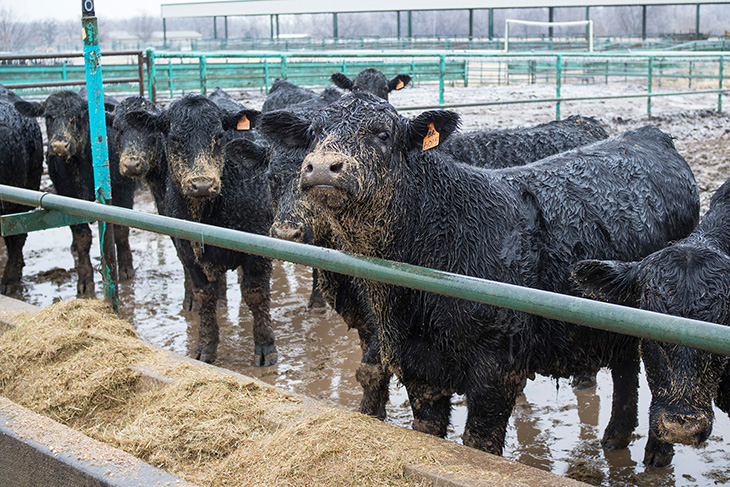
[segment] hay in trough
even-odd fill
[[[140,341],[129,324],[117,318],[103,302],[95,300],[76,300],[54,304],[34,315],[21,319],[19,327],[0,336],[0,393],[19,404],[68,425],[96,439],[122,449],[147,462],[201,486],[247,485],[307,486],[316,485],[368,485],[387,486],[420,485],[403,477],[405,464],[435,464],[426,446],[438,440],[418,438],[409,432],[362,415],[329,408],[243,377],[176,360]],[[152,389],[139,387],[141,373],[134,366],[141,364],[151,367],[172,380],[171,384]]]

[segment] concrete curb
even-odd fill
[[[74,430],[24,408],[0,396],[0,478],[6,481],[2,487],[23,487],[50,486],[67,487],[88,486],[131,487],[144,486],[197,487],[192,484],[153,467],[122,451],[92,439]],[[444,462],[437,467],[421,465],[407,465],[404,472],[407,478],[440,487],[512,487],[516,486],[545,487],[586,487],[586,484],[448,441],[434,438],[406,428],[407,434],[420,435],[429,440],[442,442],[438,449],[455,453],[460,463]],[[0,295],[0,333],[15,326],[13,319],[22,314],[39,312],[40,308]],[[256,379],[168,351],[160,350],[168,359],[196,367],[203,367],[221,374],[235,377],[243,382],[272,386]],[[163,387],[175,382],[144,363],[133,367],[141,376],[139,386],[143,391]],[[320,401],[281,390],[284,395],[300,397],[311,415],[326,408]],[[398,428],[383,422],[383,428]],[[260,418],[276,422],[273,418]]]

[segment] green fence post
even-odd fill
[[[207,62],[205,56],[201,56],[199,59],[200,71],[200,84],[201,94],[206,97],[207,93]]]
[[[562,60],[562,56],[558,55],[556,65],[556,97],[558,100],[556,104],[556,120],[560,120],[561,115],[560,112],[561,104],[560,100],[561,94],[561,76]]]
[[[110,176],[106,126],[106,114],[104,105],[103,82],[100,61],[101,56],[98,41],[98,25],[94,10],[94,0],[82,0],[82,26],[88,110],[89,116],[90,138],[92,150],[95,187],[95,198],[99,203],[104,204],[111,201],[111,180]],[[98,221],[101,253],[102,272],[106,302],[110,303],[114,310],[118,312],[118,296],[116,284],[117,278],[117,266],[115,250],[113,226],[103,221]]]
[[[693,71],[693,61],[690,60],[689,63],[689,81],[688,88],[692,89]]]
[[[269,94],[268,93],[269,91],[269,74],[268,59],[264,59],[264,75],[265,93]]]
[[[62,64],[62,80],[65,81],[68,79],[67,76],[67,62],[65,59]]]
[[[173,97],[173,89],[174,91],[173,82],[173,67],[172,58],[168,58],[168,83],[170,94],[170,98],[172,101]]]
[[[439,71],[439,104],[444,104],[444,85],[445,63],[445,56],[441,54],[440,58]]]
[[[722,90],[723,88],[723,82],[724,60],[724,56],[721,55],[719,61],[719,89]],[[722,113],[722,93],[718,93],[718,113]]]
[[[154,52],[153,48],[147,48],[147,58],[148,80],[148,92],[151,100],[154,104],[156,101],[156,64]]]
[[[648,92],[647,101],[647,114],[650,118],[651,114],[651,102],[652,84],[653,62],[654,59],[653,56],[650,56],[648,66],[648,81],[647,94]]]
[[[287,72],[287,57],[283,55],[280,58],[280,71],[281,77],[282,79],[286,79],[287,75],[286,70]]]
[[[464,87],[468,87],[468,63],[465,59],[464,61],[464,70],[463,74],[464,80]]]

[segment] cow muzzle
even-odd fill
[[[143,160],[139,158],[133,157],[121,157],[120,162],[121,174],[124,176],[131,177],[135,178],[142,177],[146,174],[149,169],[148,164]]]
[[[286,221],[279,223],[274,223],[270,230],[270,235],[273,237],[286,240],[298,242],[303,242],[305,235],[305,227],[303,223],[299,222],[294,222]]]
[[[70,141],[60,140],[52,140],[49,145],[51,154],[52,154],[65,159],[69,159],[73,152],[73,145]]]
[[[197,198],[210,198],[218,195],[220,191],[220,182],[211,178],[203,177],[191,178],[184,189],[186,196]]]
[[[334,153],[311,153],[305,158],[300,182],[300,186],[302,190],[318,187],[331,187],[338,188],[341,184],[343,169],[345,168],[346,160],[344,156]]]

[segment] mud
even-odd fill
[[[529,382],[512,415],[508,429],[504,457],[600,486],[689,486],[722,485],[730,481],[730,419],[718,409],[712,437],[699,448],[676,444],[674,462],[662,470],[643,466],[642,462],[648,429],[649,390],[643,377],[639,396],[640,424],[628,449],[608,452],[600,448],[600,439],[610,416],[611,382],[608,372],[600,371],[596,387],[574,391],[567,380],[557,381],[541,376]],[[307,310],[311,281],[311,270],[293,263],[275,262],[272,285],[272,321],[279,354],[279,364],[268,368],[253,367],[252,317],[242,302],[236,273],[227,273],[227,300],[218,307],[221,340],[217,365],[260,378],[265,382],[357,411],[361,389],[355,378],[361,355],[356,331],[349,331],[333,310]],[[701,191],[704,212],[712,192],[730,176],[730,116],[716,113],[717,95],[655,98],[652,102],[653,119],[646,116],[647,99],[614,100],[562,103],[561,117],[577,114],[595,116],[605,124],[611,136],[651,122],[673,135],[679,151],[691,164]],[[132,282],[119,284],[121,316],[131,322],[145,341],[179,353],[193,355],[197,331],[197,312],[183,312],[183,272],[170,238],[133,229],[129,236],[137,272]],[[26,263],[21,289],[14,297],[43,307],[59,299],[70,300],[77,294],[69,228],[37,231],[28,237],[24,253]],[[555,104],[526,104],[456,109],[463,116],[463,128],[503,128],[547,122],[555,117]],[[527,86],[446,88],[445,103],[553,97],[555,87]],[[437,86],[420,86],[391,93],[390,100],[396,107],[438,103]],[[405,390],[392,382],[387,421],[407,428],[412,421]],[[563,97],[639,92],[643,87],[628,85],[563,85]],[[459,442],[467,412],[463,398],[455,397],[449,439]],[[155,212],[151,195],[143,188],[135,196],[135,210]],[[96,267],[97,296],[101,295],[98,239],[95,226],[91,260]],[[259,94],[238,94],[237,98],[248,106],[259,108],[264,100]],[[5,250],[0,251],[0,266],[4,266]],[[723,107],[730,107],[730,98],[723,97]],[[41,186],[50,186],[46,176]]]

